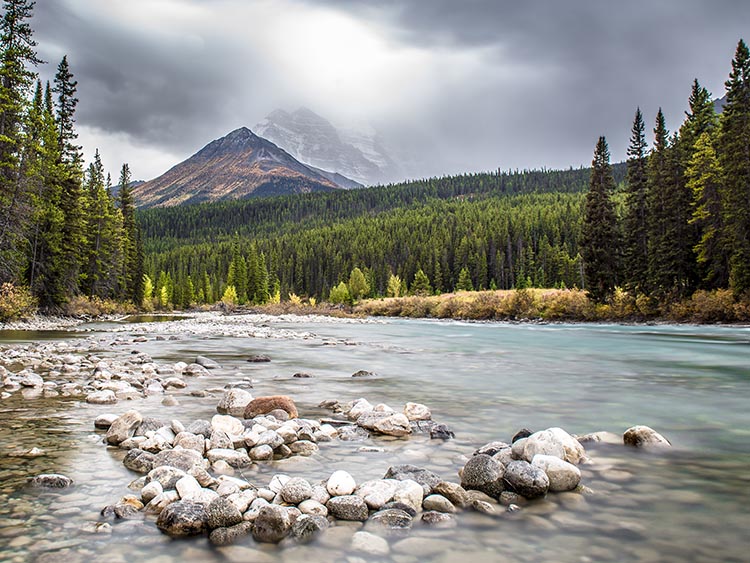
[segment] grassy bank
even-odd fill
[[[736,301],[729,290],[698,291],[690,298],[661,306],[645,296],[634,297],[622,291],[617,291],[608,304],[595,304],[582,290],[538,289],[528,289],[449,293],[433,296],[414,296],[365,300],[354,307],[354,312],[362,315],[421,318],[441,318],[471,320],[536,320],[559,321],[603,321],[626,322],[661,321],[697,323],[729,323],[750,321],[750,301]]]

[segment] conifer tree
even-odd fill
[[[627,181],[625,207],[623,222],[623,271],[628,287],[643,291],[647,285],[648,262],[647,221],[647,145],[645,135],[645,126],[640,108],[636,112],[631,132],[630,144],[627,151]]]
[[[77,88],[77,83],[74,79],[67,60],[67,55],[65,55],[58,66],[54,81],[53,91],[57,96],[57,110],[58,144],[63,161],[72,164],[79,162],[81,158],[80,147],[74,144],[77,134],[74,128],[76,107],[79,100],[75,96]]]
[[[472,281],[468,269],[465,267],[460,271],[458,280],[456,286],[456,291],[473,291],[474,289]]]
[[[24,237],[31,211],[28,196],[28,189],[20,170],[20,159],[24,148],[23,121],[28,105],[28,95],[36,74],[31,68],[42,62],[37,56],[31,27],[28,21],[32,16],[34,2],[27,0],[6,0],[3,4],[4,11],[0,24],[0,112],[0,282],[16,281],[20,274],[24,256],[21,243]]]
[[[415,274],[410,290],[413,295],[424,296],[430,295],[432,292],[430,281],[428,277],[420,267]]]
[[[730,263],[729,282],[735,294],[740,295],[750,290],[750,203],[750,131],[750,53],[744,41],[740,40],[737,47],[729,78],[726,82],[727,100],[722,114],[718,141],[719,159],[723,172],[722,211],[725,225]]]
[[[698,262],[702,267],[704,285],[708,288],[727,287],[729,268],[723,234],[724,228],[722,218],[720,193],[721,189],[722,172],[710,133],[704,131],[695,144],[695,151],[686,172],[687,186],[694,194],[694,209],[691,222],[700,228],[701,237],[695,248]]]
[[[134,200],[132,194],[130,166],[126,163],[122,165],[119,179],[118,206],[122,217],[123,231],[122,242],[124,259],[122,263],[123,297],[137,303],[142,301],[141,295],[143,291],[143,260],[140,239],[140,230],[136,221]]]
[[[255,302],[259,304],[266,304],[270,299],[270,291],[269,276],[267,267],[265,254],[261,252],[258,259],[257,280],[257,288],[255,294]]]
[[[614,208],[611,198],[615,185],[609,160],[610,156],[606,140],[603,136],[598,139],[594,154],[589,191],[587,195],[581,245],[585,268],[586,288],[594,300],[602,301],[611,295],[617,281],[617,266],[618,240]]]

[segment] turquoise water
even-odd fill
[[[459,513],[457,529],[437,531],[416,526],[410,536],[425,541],[417,554],[391,538],[392,554],[378,561],[746,561],[750,465],[750,329],[737,327],[495,324],[407,320],[392,320],[367,324],[303,321],[271,323],[273,327],[313,333],[313,337],[298,340],[187,336],[175,341],[150,341],[130,346],[149,354],[158,362],[192,361],[197,353],[219,360],[224,369],[207,379],[191,380],[177,407],[162,407],[157,397],[109,406],[82,405],[73,400],[9,398],[0,403],[0,415],[9,422],[0,431],[0,447],[5,451],[42,444],[50,455],[32,460],[6,458],[0,463],[5,499],[0,505],[0,554],[20,560],[58,556],[70,560],[106,557],[110,560],[240,560],[249,558],[288,561],[344,561],[353,556],[348,541],[355,528],[329,533],[311,546],[259,546],[250,539],[240,547],[254,552],[212,549],[204,538],[177,542],[162,537],[151,522],[114,524],[111,536],[92,536],[78,532],[83,522],[97,519],[98,510],[125,494],[134,475],[122,467],[117,453],[103,446],[91,423],[97,414],[137,408],[146,414],[186,421],[213,416],[222,386],[245,376],[254,380],[254,394],[290,394],[304,417],[328,416],[316,405],[326,398],[346,402],[361,397],[399,409],[408,400],[429,405],[435,418],[456,430],[456,439],[442,444],[418,435],[407,440],[371,439],[385,451],[365,454],[356,451],[361,444],[335,442],[324,444],[314,458],[256,466],[246,477],[262,486],[278,471],[314,480],[326,478],[335,469],[347,469],[359,482],[382,476],[392,463],[415,463],[455,481],[464,456],[490,440],[508,440],[522,426],[534,430],[556,425],[578,434],[602,430],[620,433],[633,424],[651,425],[674,444],[668,453],[651,454],[616,446],[596,445],[587,449],[594,463],[583,467],[584,482],[595,494],[574,498],[568,495],[529,505],[513,516],[496,519],[474,513]],[[73,490],[40,495],[21,486],[23,475],[40,469],[54,469],[72,476],[78,484]],[[271,364],[249,364],[244,359],[259,352],[272,356]],[[203,399],[188,396],[196,387],[216,391]],[[375,378],[351,378],[360,368],[377,373]],[[74,510],[66,511],[65,495],[73,495]],[[311,379],[291,378],[299,370],[313,374]],[[100,355],[116,354],[103,345]],[[140,334],[135,324],[131,336]]]

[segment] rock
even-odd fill
[[[261,507],[256,518],[255,517],[252,533],[254,539],[259,542],[274,543],[278,543],[289,534],[291,527],[291,523],[287,509],[281,506],[275,505],[268,505]]]
[[[170,407],[179,406],[179,402],[175,397],[171,396],[168,396],[163,399],[161,403],[163,406]]]
[[[411,507],[417,512],[421,510],[424,493],[425,492],[423,486],[416,482],[408,478],[407,480],[401,481],[399,486],[393,496],[394,501],[399,502]]]
[[[207,369],[217,369],[221,368],[220,364],[213,360],[204,356],[200,355],[196,357],[195,363]]]
[[[528,438],[521,438],[512,443],[511,450],[511,455],[513,459],[518,460],[523,459],[524,453],[524,449]]]
[[[434,511],[446,513],[455,513],[456,509],[454,505],[446,498],[438,494],[432,494],[424,498],[422,504],[422,509],[429,511]]]
[[[554,456],[564,460],[565,456],[565,451],[562,444],[559,442],[554,434],[548,430],[545,430],[536,432],[525,439],[523,448],[522,459],[530,463],[534,456],[538,454]]]
[[[316,515],[325,517],[328,513],[328,511],[324,504],[322,504],[316,500],[309,498],[301,502],[298,506],[299,510],[304,514],[312,515]]]
[[[144,486],[141,490],[141,498],[143,502],[148,503],[152,500],[157,496],[163,493],[163,488],[158,481],[152,481]]]
[[[473,455],[475,456],[481,454],[493,456],[502,450],[510,447],[507,443],[500,441],[494,441],[486,444],[475,451]]]
[[[410,421],[431,420],[432,417],[429,408],[422,404],[410,402],[407,402],[404,407],[403,413],[407,418]]]
[[[73,483],[73,479],[61,474],[42,474],[29,478],[28,482],[32,487],[49,488],[65,488],[70,487]]]
[[[147,482],[158,481],[164,490],[175,489],[177,482],[187,474],[183,470],[169,466],[158,466],[150,471],[147,476]]]
[[[351,547],[353,551],[366,553],[372,555],[380,556],[388,554],[390,550],[388,542],[383,538],[365,531],[357,531],[352,538]]]
[[[234,449],[234,442],[227,433],[221,430],[213,430],[208,444],[203,443],[207,449]]]
[[[189,432],[189,433],[202,436],[205,438],[210,438],[212,430],[211,423],[206,420],[199,419],[194,421],[185,427],[185,432]]]
[[[320,484],[313,486],[313,491],[311,497],[311,499],[325,505],[330,498],[330,495],[324,485]]]
[[[290,479],[289,475],[281,474],[275,474],[272,478],[268,488],[272,494],[271,498],[266,500],[272,500],[275,495],[280,493],[284,486]],[[259,496],[263,496],[262,491],[262,488],[259,492]]]
[[[208,376],[209,374],[208,370],[204,367],[199,364],[195,363],[191,363],[182,372],[185,376],[198,377]]]
[[[267,430],[260,433],[256,441],[256,445],[269,445],[273,449],[274,449],[285,443],[284,440],[275,430]]]
[[[145,474],[151,471],[154,467],[154,463],[155,455],[136,448],[135,448],[128,451],[123,460],[123,465],[130,470]]]
[[[546,473],[549,481],[549,490],[553,492],[560,492],[573,490],[577,487],[581,479],[581,472],[576,466],[554,456],[550,456],[539,454],[532,459],[531,465],[539,468]]]
[[[413,519],[412,515],[405,511],[397,508],[390,508],[381,510],[373,514],[368,521],[368,525],[376,525],[388,530],[402,530],[411,528]]]
[[[152,499],[146,507],[147,512],[159,514],[162,510],[171,504],[180,500],[177,492],[172,490],[173,491],[165,491]]]
[[[375,431],[375,427],[378,422],[392,416],[392,413],[382,412],[378,412],[371,410],[363,413],[356,418],[356,424],[360,427],[370,431]]]
[[[97,416],[94,422],[95,428],[105,430],[109,429],[114,421],[118,418],[118,415],[110,414],[102,414]]]
[[[195,500],[192,498],[201,493],[202,487],[194,477],[190,475],[185,475],[175,482],[175,487],[182,500]]]
[[[231,436],[238,436],[242,435],[245,429],[243,422],[239,419],[232,416],[218,414],[213,416],[210,423],[212,432],[219,431],[223,432]]]
[[[430,435],[431,439],[441,439],[445,440],[450,439],[455,437],[455,433],[446,425],[441,423],[442,424],[436,424],[430,428]]]
[[[264,363],[271,362],[271,360],[270,356],[262,354],[255,354],[257,355],[252,355],[248,357],[247,362],[254,363]]]
[[[243,389],[237,388],[233,388],[226,391],[225,392],[216,408],[218,413],[225,415],[230,415],[240,417],[242,417],[248,404],[253,398],[251,393]]]
[[[503,479],[504,469],[502,465],[490,456],[486,454],[478,454],[469,459],[463,469],[461,481],[461,486],[467,490],[477,490],[485,493],[493,498],[497,498],[504,489]]]
[[[388,510],[400,510],[406,512],[411,518],[416,517],[417,511],[415,508],[409,505],[402,502],[393,500],[385,504],[380,511],[381,512]]]
[[[398,413],[379,420],[375,422],[373,430],[379,433],[391,436],[401,437],[412,433],[408,418],[403,414]]]
[[[135,410],[130,410],[113,421],[106,434],[106,440],[108,444],[117,445],[134,435],[135,431],[139,427],[143,420],[142,414]]]
[[[530,499],[541,497],[545,495],[549,488],[549,479],[544,471],[538,467],[533,466],[528,462],[521,460],[511,461],[505,469],[504,476],[504,480],[508,487],[519,494]]]
[[[348,472],[341,470],[336,470],[329,478],[326,483],[326,490],[332,497],[350,495],[356,490],[356,483],[353,477]]]
[[[581,444],[596,443],[601,443],[613,445],[623,445],[623,436],[607,431],[599,431],[597,432],[590,433],[583,435],[574,436]]]
[[[458,484],[450,482],[442,481],[436,485],[432,489],[434,493],[439,494],[446,498],[455,506],[463,508],[468,504],[468,497],[465,489]]]
[[[432,491],[434,486],[443,481],[438,475],[433,472],[420,467],[408,464],[390,466],[383,479],[394,479],[400,481],[411,480],[420,484],[424,490],[424,495],[429,495]]]
[[[174,442],[174,446],[184,449],[190,449],[198,452],[202,456],[205,451],[205,439],[202,435],[198,435],[187,432],[180,432],[175,437]]]
[[[580,442],[563,429],[558,427],[553,427],[546,430],[552,433],[563,447],[565,453],[564,460],[572,464],[577,465],[586,459],[585,449]]]
[[[367,506],[362,498],[356,495],[333,496],[326,504],[329,514],[338,519],[343,520],[364,522],[368,518],[369,512]]]
[[[219,497],[212,501],[207,508],[207,525],[209,529],[224,528],[233,526],[240,523],[243,519],[242,514],[236,506],[229,500],[225,498]]]
[[[301,440],[291,443],[288,447],[292,453],[303,456],[308,456],[312,455],[319,450],[318,446],[314,443],[310,441],[306,440]]]
[[[298,372],[292,375],[293,378],[311,378],[313,377],[312,374],[311,374],[304,372]]]
[[[515,433],[511,440],[511,444],[512,444],[521,439],[526,438],[532,435],[533,433],[532,431],[526,428],[522,428],[522,429]]]
[[[233,468],[240,468],[247,467],[253,463],[247,453],[243,450],[223,449],[210,449],[206,454],[208,461],[213,464],[219,461],[223,461]]]
[[[199,503],[181,500],[170,504],[160,512],[156,524],[161,531],[171,537],[184,537],[201,534],[206,530],[207,520],[207,512],[205,506]]]
[[[638,425],[630,428],[625,431],[623,435],[623,441],[625,445],[636,447],[670,447],[671,443],[660,434],[648,426]]]
[[[360,398],[353,402],[350,407],[346,413],[347,417],[351,420],[356,420],[362,415],[369,412],[373,412],[374,408],[366,399]]]
[[[452,514],[440,511],[426,511],[421,516],[421,521],[428,526],[438,528],[453,528],[457,526],[456,518]]]
[[[169,466],[177,468],[187,472],[196,466],[203,466],[204,463],[202,455],[196,451],[191,449],[172,449],[159,452],[155,456],[153,461],[154,467],[165,466]]]
[[[317,534],[329,527],[329,522],[323,515],[304,514],[297,518],[291,528],[291,534],[295,539],[301,543],[307,543],[313,540]]]
[[[368,507],[373,510],[379,510],[392,499],[399,485],[399,481],[394,479],[382,479],[380,480],[372,480],[361,484],[356,490],[356,494],[363,498]]]
[[[244,419],[251,419],[257,416],[264,415],[274,410],[279,409],[286,411],[290,418],[298,418],[298,412],[294,402],[290,397],[283,395],[276,395],[274,396],[268,396],[258,397],[249,402],[246,407],[244,414]]]
[[[312,496],[312,487],[308,481],[302,478],[294,477],[285,483],[280,492],[281,497],[285,502],[296,505],[308,499]]]
[[[368,431],[358,426],[344,426],[338,430],[338,436],[339,440],[344,441],[360,442],[368,440],[370,436]]]
[[[272,447],[266,444],[252,447],[248,453],[250,458],[255,461],[264,461],[273,460],[274,452]]]
[[[509,463],[514,460],[512,452],[512,447],[507,447],[500,450],[492,456],[493,458],[504,466],[505,466]]]
[[[360,370],[352,374],[352,377],[356,378],[363,377],[374,377],[376,374],[372,372],[364,370]]]
[[[494,516],[498,514],[498,510],[491,504],[487,502],[478,499],[474,499],[470,505],[472,509],[483,514]]]
[[[512,491],[507,490],[502,492],[498,500],[501,504],[505,506],[525,504],[527,502],[525,498],[518,494]]]
[[[24,387],[35,388],[42,387],[44,384],[44,380],[40,375],[33,373],[26,373],[17,383]],[[94,401],[89,401],[87,396],[87,402],[92,402]]]
[[[209,541],[212,545],[219,546],[226,546],[236,543],[241,539],[252,533],[253,523],[251,522],[241,522],[231,527],[222,527],[213,529],[209,535]]]
[[[284,422],[290,419],[289,413],[282,409],[275,409],[271,411],[265,416],[269,416],[274,418],[278,421]]]

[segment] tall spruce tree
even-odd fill
[[[615,184],[610,163],[610,155],[606,140],[603,136],[598,139],[593,158],[589,192],[587,193],[581,245],[585,268],[586,289],[594,300],[601,302],[611,295],[617,282],[618,252],[619,244],[615,213],[611,197],[615,188]]]
[[[81,159],[80,147],[74,144],[77,134],[74,127],[76,106],[79,100],[75,96],[77,88],[77,81],[75,81],[67,60],[66,54],[59,64],[55,75],[53,92],[57,94],[57,108],[58,142],[60,151],[64,162],[75,163]]]
[[[721,118],[718,142],[720,163],[723,171],[722,211],[725,225],[730,262],[729,283],[736,295],[741,295],[750,289],[750,53],[744,41],[740,39],[732,64],[732,70],[726,83],[727,99]]]
[[[130,166],[125,162],[121,169],[119,180],[119,187],[117,196],[119,209],[122,216],[123,232],[122,242],[123,252],[122,272],[123,288],[122,297],[137,304],[142,301],[143,287],[143,258],[140,237],[140,232],[135,215],[135,205],[132,193]]]
[[[624,277],[629,288],[641,291],[647,287],[648,271],[647,207],[646,199],[648,190],[647,169],[647,144],[645,136],[645,126],[640,108],[636,112],[631,132],[630,144],[627,151],[627,182],[625,208],[623,223],[623,267]]]
[[[0,22],[0,239],[0,282],[17,281],[21,272],[24,256],[22,245],[31,211],[27,184],[22,176],[20,159],[24,148],[23,120],[28,106],[28,96],[37,74],[30,68],[42,62],[37,56],[31,27],[28,20],[32,17],[34,2],[26,0],[6,0],[3,4],[4,13]]]

